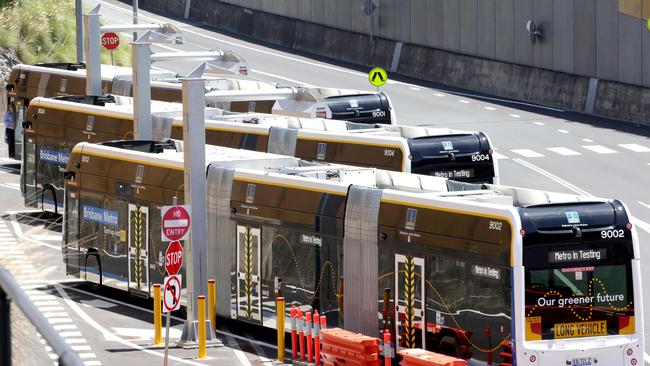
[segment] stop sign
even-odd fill
[[[179,241],[172,241],[166,250],[165,259],[165,268],[169,276],[174,275],[178,273],[182,265],[183,259],[183,249]]]
[[[118,47],[120,42],[119,37],[116,33],[112,32],[108,32],[103,34],[101,38],[102,46],[109,50],[112,50]]]
[[[183,205],[178,205],[174,206],[164,206],[161,211],[162,217],[162,241],[174,241],[185,240],[188,235],[190,227],[190,215],[188,209],[190,207]]]

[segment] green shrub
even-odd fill
[[[41,62],[76,62],[76,33],[75,0],[0,0],[0,47],[14,50],[23,63],[30,64]],[[124,38],[121,45],[114,52],[115,65],[130,66],[130,47]],[[110,63],[110,52],[102,48],[102,63]]]

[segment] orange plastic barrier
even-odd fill
[[[320,330],[321,350],[324,366],[381,366],[381,361],[379,358],[379,339],[348,331],[338,328]]]
[[[419,349],[405,349],[398,352],[404,359],[400,362],[400,366],[467,366],[467,361],[460,359]]]

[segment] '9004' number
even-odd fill
[[[472,162],[483,161],[489,161],[490,159],[490,158],[489,154],[475,154],[471,156],[471,158]]]
[[[602,239],[619,238],[624,238],[625,234],[623,229],[612,229],[608,230],[602,230],[600,234]]]

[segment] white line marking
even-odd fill
[[[534,122],[534,124],[541,126],[545,125],[545,123],[541,122]]]
[[[100,366],[102,365],[100,361],[94,360],[90,360],[92,361],[84,361],[84,365],[87,366]]]
[[[68,331],[66,332],[60,332],[59,335],[64,338],[69,337],[82,337],[82,336],[81,332],[77,331]]]
[[[18,187],[12,186],[4,183],[0,183],[0,186],[10,189],[15,190],[20,190],[20,188]]]
[[[564,134],[568,134],[569,132],[569,131],[561,129],[558,129],[557,131]]]
[[[496,108],[488,106],[485,106],[484,109],[492,111],[495,111],[496,109]]]
[[[650,355],[647,354],[649,353],[644,352],[644,361],[646,364],[650,364]]]
[[[88,343],[86,339],[82,338],[67,338],[69,339],[65,339],[66,343],[71,344],[77,344]]]
[[[45,306],[60,306],[59,302],[57,301],[37,301],[33,302],[33,304],[38,307]]]
[[[308,83],[293,79],[281,76],[276,74],[265,72],[256,69],[252,69],[251,73],[256,73],[267,76],[284,80],[289,82],[292,83],[309,87],[314,87],[314,85],[308,84]]]
[[[461,102],[459,103],[469,104],[470,102],[466,100],[462,99],[457,101]]]
[[[91,349],[92,348],[88,345],[73,345],[71,346],[70,346],[73,350],[78,352],[81,351],[90,351]]]
[[[647,204],[641,201],[637,201],[637,202],[647,208],[650,208],[650,204]]]
[[[591,194],[570,183],[551,173],[533,164],[518,158],[512,160],[530,169],[535,171],[540,174],[545,176],[552,180],[553,180],[571,190],[579,194],[584,196],[593,197]]]
[[[508,157],[502,154],[497,152],[493,152],[492,156],[493,156],[494,159],[508,159]]]
[[[78,329],[76,325],[72,324],[57,324],[59,325],[54,325],[53,328],[58,331],[63,330],[71,330]]]
[[[514,114],[509,114],[510,117],[516,118],[520,118],[520,115]]]
[[[594,141],[590,139],[584,138],[583,137],[582,141],[590,143],[593,143]]]
[[[165,357],[163,353],[153,351],[122,339],[116,336],[99,324],[87,314],[72,300],[61,286],[57,284],[53,285],[57,291],[72,310],[88,324],[104,336],[107,341],[117,342],[129,347],[154,355],[161,357]],[[186,360],[170,355],[169,359],[185,364],[197,366],[203,366],[203,364]]]
[[[61,241],[62,239],[62,235],[33,235],[31,236],[28,237],[41,241],[44,240]]]
[[[545,156],[541,154],[529,149],[511,149],[512,152],[516,153],[525,157],[531,158],[536,157],[541,157]]]
[[[435,96],[440,97],[445,97],[447,96],[441,93],[434,93]]]
[[[556,153],[564,156],[568,156],[581,155],[581,153],[565,147],[551,147],[553,148],[548,148],[546,149]]]
[[[581,147],[595,152],[601,154],[610,154],[619,153],[616,151],[601,145],[586,145]]]
[[[48,320],[50,324],[56,324],[67,323],[71,323],[73,322],[72,319],[68,318],[50,318]]]
[[[419,87],[409,86],[409,89],[416,91],[420,91],[421,89]]]
[[[38,307],[38,310],[44,313],[44,312],[53,311],[64,311],[64,308],[60,306],[48,306],[46,307]]]
[[[82,359],[96,358],[96,355],[93,353],[78,353],[79,357]]]
[[[47,312],[43,313],[43,316],[46,318],[59,318],[64,317],[64,318],[68,317],[68,315],[65,311],[63,312]]]
[[[634,144],[619,144],[618,146],[622,147],[629,150],[636,152],[650,152],[650,148],[638,144],[632,143]]]

